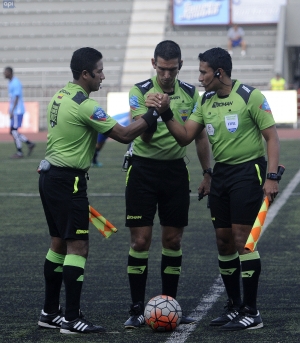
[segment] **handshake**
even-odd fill
[[[157,126],[157,120],[160,115],[161,119],[165,122],[173,118],[173,113],[169,106],[170,104],[170,99],[168,94],[158,93],[149,93],[146,98],[145,105],[150,109],[141,117],[148,123],[148,129],[144,132],[149,133],[155,133]]]

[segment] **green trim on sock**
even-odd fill
[[[129,253],[129,255],[135,258],[140,259],[148,259],[149,255],[149,251],[144,251],[140,252],[133,250],[135,249],[130,248]]]
[[[220,274],[225,275],[231,275],[238,269],[236,268],[231,268],[223,269],[219,268]]]
[[[147,266],[146,265],[144,266],[128,266],[127,269],[127,273],[130,274],[143,274]]]
[[[176,266],[178,267],[172,266],[167,266],[164,270],[165,275],[166,274],[179,275],[181,274],[181,266]]]
[[[252,277],[255,272],[255,270],[250,270],[246,271],[242,271],[241,274],[242,278],[248,278]]]
[[[239,257],[239,255],[237,251],[235,254],[229,255],[218,255],[218,260],[221,261],[225,262],[233,260]]]
[[[173,257],[178,257],[182,256],[182,250],[180,249],[176,251],[174,250],[163,248],[162,250],[162,254],[166,256]]]
[[[84,269],[86,261],[86,258],[83,257],[79,255],[69,254],[65,256],[64,266],[71,266],[78,267]]]
[[[242,261],[247,261],[256,259],[260,259],[260,256],[258,251],[254,251],[254,252],[242,255],[239,256],[241,262]]]
[[[46,259],[53,263],[62,264],[64,263],[65,257],[67,255],[62,255],[55,252],[53,250],[49,249],[47,255],[46,254]]]

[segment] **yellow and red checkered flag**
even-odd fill
[[[265,197],[265,198],[259,211],[258,215],[252,228],[246,243],[245,248],[251,250],[249,251],[254,252],[257,243],[261,233],[266,217],[267,212],[269,207],[269,202],[268,197]]]
[[[266,196],[259,211],[258,215],[252,228],[246,243],[245,248],[251,250],[249,251],[254,252],[256,245],[261,234],[262,228],[264,224],[269,206],[269,201],[267,197]],[[278,166],[277,175],[277,182],[279,183],[283,174],[285,170],[285,168],[282,164]]]
[[[111,234],[117,232],[117,230],[114,226],[113,224],[112,224],[106,219],[90,205],[89,206],[89,220],[98,230],[102,235],[106,238],[110,237]]]

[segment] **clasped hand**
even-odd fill
[[[166,111],[169,107],[170,103],[170,99],[168,95],[169,94],[157,93],[149,93],[147,96],[145,103],[145,104],[148,108],[151,107],[155,107],[155,108],[158,113],[162,113]]]

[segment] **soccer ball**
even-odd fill
[[[174,330],[179,324],[181,320],[182,316],[182,312],[181,308],[179,304],[175,299],[170,296],[164,295],[159,295],[152,298],[146,305],[144,313],[145,321],[152,329],[152,330],[161,332]]]

